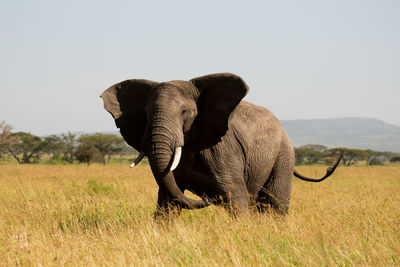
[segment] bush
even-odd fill
[[[390,159],[390,162],[394,163],[399,162],[400,162],[400,155],[396,156],[395,156]]]
[[[381,159],[377,158],[374,158],[370,160],[369,165],[383,165],[383,161]]]
[[[83,145],[79,145],[81,146],[78,146],[76,153],[75,151],[75,156],[79,163],[88,163],[86,164],[91,165],[89,164],[96,161],[98,162],[102,162],[102,158],[103,158],[101,154],[95,147],[91,146]]]

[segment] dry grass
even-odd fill
[[[25,265],[38,266],[61,265],[76,266],[99,265],[236,265],[265,266],[297,265],[304,266],[340,265],[371,265],[389,266],[400,265],[400,167],[340,167],[334,176],[323,183],[315,184],[295,180],[293,187],[290,214],[284,218],[271,214],[253,214],[246,217],[232,218],[223,208],[213,207],[195,211],[184,211],[180,218],[156,223],[152,218],[156,201],[157,187],[147,166],[141,165],[132,170],[125,166],[53,166],[35,165],[31,166],[3,165],[0,169],[0,265]],[[303,174],[318,176],[326,170],[322,167],[297,167]]]

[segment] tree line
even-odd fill
[[[360,149],[346,148],[341,147],[328,149],[326,146],[309,144],[301,147],[295,148],[296,165],[326,164],[329,165],[334,163],[337,157],[338,153],[344,152],[343,161],[342,161],[344,165],[349,166],[353,165],[359,162],[365,162],[366,165],[382,165],[386,162],[400,162],[400,156],[398,153],[390,152],[385,151],[385,152],[370,150],[369,149],[365,150]]]
[[[21,164],[39,162],[40,158],[45,155],[49,158],[51,162],[59,162],[72,163],[76,162],[89,164],[93,162],[99,162],[109,165],[113,156],[126,157],[131,157],[138,152],[126,144],[122,137],[112,134],[95,133],[90,135],[86,134],[78,137],[70,132],[64,134],[41,137],[25,132],[12,132],[12,127],[4,122],[0,122],[0,158],[11,157]],[[325,146],[321,145],[307,145],[295,148],[295,153],[296,165],[326,164],[330,165],[335,162],[338,153],[344,152],[343,165],[350,166],[362,161],[369,165],[381,165],[387,162],[400,162],[400,155],[392,152],[385,152],[347,148],[335,148],[329,149]]]
[[[0,122],[0,158],[11,157],[21,164],[34,163],[38,162],[45,155],[49,158],[50,162],[59,162],[72,163],[76,162],[89,164],[93,162],[100,162],[105,165],[110,164],[112,156],[131,156],[137,152],[134,149],[128,146],[125,142],[122,137],[112,134],[97,133],[93,134],[85,134],[78,137],[70,132],[59,135],[52,135],[44,137],[40,137],[26,132],[12,132],[12,127],[4,122]]]

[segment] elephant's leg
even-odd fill
[[[294,153],[292,147],[289,142],[289,144],[283,146],[276,161],[273,169],[270,176],[260,191],[258,195],[257,202],[258,207],[261,212],[265,212],[271,207],[276,211],[281,214],[287,214],[288,212],[290,199],[292,179],[293,175],[294,163]]]
[[[249,204],[250,200],[247,188],[242,177],[241,179],[234,180],[230,185],[226,187],[223,198],[224,198],[225,207],[231,212],[234,214],[243,213],[247,213],[249,210]]]
[[[156,211],[154,215],[155,218],[165,217],[169,217],[171,215],[179,216],[182,209],[180,205],[175,200],[174,202],[172,196],[168,193],[166,189],[162,187],[160,187],[158,193],[158,197]]]

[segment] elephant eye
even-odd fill
[[[189,110],[185,108],[183,108],[181,114],[183,116],[185,116],[189,114]]]

